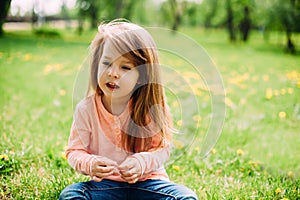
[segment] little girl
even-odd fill
[[[152,199],[197,199],[196,194],[184,186],[170,182],[164,167],[170,153],[170,144],[172,128],[170,115],[167,107],[163,88],[160,79],[161,75],[156,45],[148,32],[139,26],[128,22],[114,21],[107,24],[103,24],[98,27],[98,32],[91,44],[91,51],[92,55],[90,77],[90,82],[87,95],[76,107],[66,155],[69,163],[75,170],[91,177],[91,181],[72,184],[63,190],[59,198],[64,199]]]

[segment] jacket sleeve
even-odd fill
[[[167,147],[161,148],[153,151],[147,152],[142,152],[133,154],[132,157],[135,157],[139,162],[142,170],[142,174],[147,174],[157,170],[163,167],[165,162],[169,159],[170,153],[170,149],[168,145]]]
[[[170,138],[163,139],[163,143],[161,147],[161,144],[162,140],[160,132],[161,128],[157,127],[157,126],[150,118],[147,127],[148,131],[157,133],[152,137],[152,143],[150,149],[146,152],[141,152],[133,154],[132,157],[135,157],[139,162],[142,170],[142,174],[148,174],[164,167],[164,165],[169,158],[170,156]],[[171,121],[171,117],[167,108],[167,116]]]
[[[77,106],[74,114],[74,118],[70,133],[68,144],[68,148],[66,150],[66,156],[71,167],[75,169],[77,171],[85,175],[90,175],[92,163],[94,159],[94,157],[88,149],[89,143],[90,143],[91,125],[88,114],[87,113],[85,109],[79,106]]]

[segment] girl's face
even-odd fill
[[[100,88],[104,94],[104,96],[112,99],[119,100],[126,102],[129,100],[138,81],[139,77],[139,73],[136,67],[131,60],[121,55],[116,51],[114,46],[109,43],[107,43],[104,45],[102,57],[101,56],[99,65],[98,74],[98,83]]]

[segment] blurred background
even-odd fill
[[[75,28],[80,35],[84,29],[95,29],[100,22],[111,20],[117,18],[125,18],[133,22],[151,26],[164,26],[177,31],[181,26],[200,27],[207,29],[222,29],[226,30],[228,40],[232,42],[241,41],[246,42],[249,38],[251,30],[255,30],[261,32],[267,41],[270,32],[278,31],[284,34],[284,49],[290,53],[296,53],[296,47],[299,41],[294,39],[294,35],[300,32],[300,0],[267,0],[263,1],[253,0],[141,0],[137,1],[133,0],[103,0],[99,1],[89,0],[53,0],[49,1],[39,0],[2,0],[0,8],[0,36],[5,29],[22,29],[26,28],[39,29],[43,27],[60,28]]]
[[[74,94],[74,86],[83,68],[88,66],[88,53],[89,45],[97,31],[97,24],[117,18],[124,18],[145,27],[158,27],[162,30],[177,30],[164,37],[158,31],[153,34],[158,45],[169,41],[170,45],[191,56],[195,56],[201,67],[209,67],[203,58],[212,59],[224,83],[226,114],[219,140],[205,159],[200,155],[204,137],[211,124],[213,112],[211,92],[205,87],[206,81],[185,56],[178,55],[166,48],[159,49],[160,63],[175,71],[189,85],[188,89],[169,72],[164,77],[172,84],[170,88],[182,89],[185,105],[178,101],[179,93],[167,92],[168,101],[173,117],[174,127],[182,133],[196,133],[195,139],[179,137],[174,139],[174,149],[170,161],[166,168],[171,180],[189,186],[202,199],[300,199],[300,147],[300,22],[300,0],[107,0],[0,0],[0,195],[0,199],[57,199],[61,190],[70,184],[88,179],[72,170],[67,161],[64,152],[73,118]],[[199,114],[191,102],[189,97],[196,97],[199,109]],[[186,41],[197,42],[196,52],[190,47]],[[182,113],[191,117],[190,121],[182,119]],[[202,49],[203,55],[199,54],[197,47]],[[194,94],[186,95],[186,91]],[[180,36],[185,39],[178,40]]]

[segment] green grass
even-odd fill
[[[197,138],[192,146],[186,152],[179,148],[175,150],[172,159],[183,152],[180,158],[167,166],[167,171],[174,182],[185,184],[197,192],[200,199],[300,199],[300,182],[299,178],[300,164],[299,132],[300,128],[300,57],[284,54],[282,50],[283,35],[277,34],[266,42],[259,33],[252,34],[250,44],[228,44],[226,35],[221,30],[207,31],[200,29],[183,29],[183,32],[190,36],[206,49],[217,66],[222,76],[226,90],[226,99],[227,113],[221,137],[209,156],[203,160],[200,155],[202,137]],[[71,32],[62,31],[60,38],[37,38],[29,32],[8,33],[4,38],[0,38],[0,107],[1,111],[0,124],[1,137],[0,144],[0,199],[57,199],[60,191],[70,183],[87,180],[88,178],[74,172],[62,155],[67,142],[73,113],[72,102],[73,85],[79,68],[87,56],[87,49],[94,33],[90,32],[80,38]],[[209,124],[209,97],[207,92],[203,91],[198,97],[201,109],[200,136],[205,132]],[[162,54],[162,62],[180,70],[184,69],[185,63],[172,58],[172,55]],[[177,124],[178,116],[175,96],[168,92],[168,98],[174,117],[174,123]],[[193,130],[195,127],[186,127],[185,131]],[[195,108],[183,108],[186,112]],[[272,97],[267,95],[268,91],[272,91]],[[190,81],[195,85],[195,80]]]

